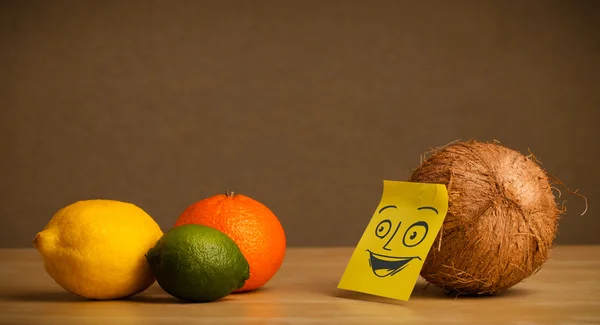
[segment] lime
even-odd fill
[[[220,299],[241,288],[249,277],[249,265],[236,243],[225,234],[211,227],[193,224],[173,228],[164,234],[146,254],[146,259],[160,287],[169,294],[181,300],[192,302],[207,302]]]

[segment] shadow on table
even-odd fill
[[[519,288],[512,288],[504,292],[494,295],[471,296],[451,294],[446,293],[441,289],[432,285],[422,284],[417,284],[412,293],[410,299],[411,301],[420,300],[477,299],[501,299],[507,297],[521,297],[530,294],[530,291]],[[402,304],[405,302],[397,300],[365,293],[345,290],[337,288],[337,284],[333,282],[319,287],[328,289],[321,290],[321,293],[333,297],[338,298],[365,301],[389,304]]]
[[[1,296],[3,300],[25,302],[96,302],[105,300],[97,300],[84,298],[58,288],[54,291],[24,292],[4,294]],[[170,303],[177,302],[177,300],[167,294],[159,288],[152,286],[143,292],[133,296],[120,299],[106,300],[104,301],[133,301],[146,302],[151,301],[156,303],[159,302]]]
[[[126,300],[134,302],[160,304],[162,303],[167,304],[199,304],[194,302],[188,302],[180,300],[172,296],[167,293],[161,288],[157,286],[153,286],[144,292],[132,297]],[[243,299],[245,299],[248,297],[256,295],[262,295],[265,291],[268,292],[269,290],[264,288],[260,288],[249,292],[238,293],[234,292],[229,295],[218,300],[213,301],[209,302],[203,302],[200,304],[206,304]]]
[[[65,291],[46,291],[44,292],[23,292],[11,294],[3,294],[2,296],[3,300],[15,301],[24,302],[85,302],[90,300],[80,297]]]
[[[24,302],[46,302],[50,303],[63,302],[81,302],[104,302],[97,300],[89,299],[78,296],[58,288],[56,291],[26,292],[22,292],[10,294],[4,294],[0,295],[0,300],[4,300]],[[157,285],[154,285],[142,292],[133,296],[119,299],[109,300],[104,300],[107,302],[116,302],[121,301],[138,303],[161,304],[191,304],[194,302],[185,302],[170,295]],[[259,289],[249,293],[234,293],[217,301],[202,303],[204,304],[236,299],[238,296],[245,295],[260,294],[263,290]]]

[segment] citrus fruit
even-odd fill
[[[35,236],[34,245],[42,257],[46,271],[64,290],[86,298],[99,300],[124,298],[143,291],[153,284],[155,280],[145,260],[144,256],[148,249],[153,246],[162,234],[160,227],[145,211],[133,204],[119,201],[98,199],[77,201],[57,211],[52,217],[44,229]]]
[[[266,284],[275,274],[279,269],[283,261],[286,249],[286,239],[284,231],[280,222],[273,212],[263,204],[247,196],[228,192],[203,199],[192,204],[184,210],[175,223],[174,227],[190,224],[197,224],[212,227],[226,234],[237,244],[250,265],[250,277],[245,283],[243,287],[234,291],[239,292],[254,290]]]
[[[222,232],[210,227],[192,224],[171,229],[161,237],[153,248],[148,251],[146,258],[161,288],[171,295],[182,300],[193,302],[207,302],[217,300],[228,295],[236,289],[241,288],[249,276],[249,267],[248,263],[234,241]]]

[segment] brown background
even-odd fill
[[[58,208],[84,198],[109,198],[133,202],[146,210],[167,230],[188,203],[230,189],[264,202],[281,218],[291,245],[355,245],[377,204],[383,179],[406,180],[424,152],[457,139],[497,140],[525,153],[530,147],[546,169],[587,196],[591,205],[583,217],[583,200],[566,194],[569,211],[560,224],[558,243],[600,243],[598,209],[598,110],[600,103],[600,6],[591,1],[438,2],[404,1],[227,1],[2,1],[0,15],[0,102],[1,108],[0,247],[31,247],[31,240]]]

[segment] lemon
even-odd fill
[[[155,279],[145,259],[145,254],[163,234],[158,224],[142,209],[131,203],[112,200],[99,200],[84,200],[73,203],[56,212],[43,230],[35,236],[34,245],[42,257],[46,271],[58,285],[67,291],[86,298],[100,300],[124,298],[142,292],[154,283]]]

